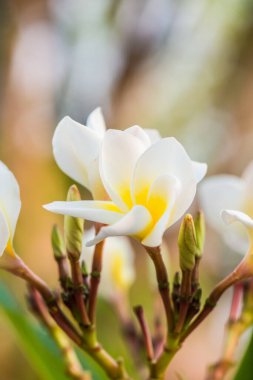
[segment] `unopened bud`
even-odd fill
[[[81,218],[74,217],[67,215],[64,218],[64,222],[65,240],[67,253],[70,260],[79,260],[82,250],[82,244],[84,225],[84,220]],[[67,201],[80,201],[81,197],[78,189],[74,184],[69,189],[67,197]]]
[[[196,242],[197,246],[196,257],[201,258],[203,251],[205,239],[205,219],[204,215],[202,211],[199,211],[194,219],[195,230],[196,236]]]
[[[184,218],[180,228],[178,239],[178,243],[180,255],[180,266],[183,271],[187,270],[192,271],[195,265],[195,259],[197,247],[196,242],[196,238],[194,222],[192,216],[188,213]]]
[[[65,255],[65,246],[63,238],[61,234],[57,225],[54,225],[52,230],[51,237],[51,242],[55,259],[58,260],[62,257],[66,256]]]

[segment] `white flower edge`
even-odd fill
[[[1,257],[7,246],[12,249],[13,239],[21,207],[20,193],[19,186],[15,177],[13,174],[4,163],[0,161],[0,225],[1,233],[0,240],[1,238],[0,248],[0,255]]]
[[[220,214],[223,209],[240,209],[242,202],[243,196],[245,189],[245,181],[237,176],[229,175],[216,175],[210,177],[206,179],[199,185],[198,192],[198,196],[200,203],[200,205],[204,212],[206,217],[207,221],[213,229],[220,233],[223,233],[225,226],[220,217]]]
[[[245,226],[246,228],[250,230],[253,229],[253,219],[248,215],[240,211],[236,210],[231,210],[225,209],[221,211],[221,216],[223,220],[226,224],[230,224],[235,222],[239,222]]]

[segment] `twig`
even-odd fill
[[[174,322],[173,319],[173,312],[170,297],[169,282],[166,268],[160,251],[160,247],[150,248],[152,247],[146,247],[145,245],[145,248],[153,262],[155,267],[158,286],[160,294],[164,307],[167,321],[168,331],[172,331]]]
[[[145,319],[143,307],[139,305],[139,306],[134,307],[134,311],[140,325],[146,349],[147,355],[147,359],[150,361],[152,361],[154,357],[154,352],[151,334],[150,333],[146,319]]]
[[[72,379],[77,380],[91,380],[91,375],[87,372],[82,370],[82,368],[74,350],[71,345],[69,341],[62,331],[54,321],[51,317],[43,300],[39,292],[35,289],[31,287],[30,292],[33,304],[35,307],[37,314],[42,322],[46,327],[57,344],[61,351],[66,365],[66,369],[67,373]]]
[[[102,260],[103,252],[104,240],[96,245],[93,258],[91,275],[90,282],[89,306],[88,313],[91,323],[95,324],[96,313],[96,309],[97,295],[99,286],[102,267]]]

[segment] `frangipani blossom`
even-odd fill
[[[47,210],[62,214],[66,214],[107,225],[101,228],[98,234],[92,241],[88,242],[89,245],[95,244],[109,236],[121,236],[128,235],[134,237],[146,246],[155,247],[160,245],[164,231],[178,220],[190,206],[195,196],[197,183],[202,179],[206,172],[206,164],[192,162],[181,144],[174,138],[164,138],[147,147],[146,133],[139,127],[133,127],[126,131],[108,130],[104,135],[99,154],[99,172],[105,189],[109,197],[109,200],[70,202],[54,202],[45,206]]]
[[[17,182],[14,176],[4,163],[0,161],[0,257],[5,252],[12,255],[15,255],[13,248],[13,239],[15,231],[17,221],[20,211],[21,205],[19,187]]]
[[[100,295],[106,299],[112,299],[118,295],[126,294],[133,283],[135,279],[134,252],[130,242],[126,237],[111,237],[106,240],[103,249],[103,269],[101,274]],[[81,259],[85,261],[88,271],[91,271],[94,247],[86,247],[86,242],[95,236],[95,229],[91,229],[85,232],[84,237],[83,251]]]
[[[244,253],[248,245],[248,239],[244,229],[239,225],[235,225],[232,229],[227,227],[222,221],[220,217],[220,214],[223,209],[232,209],[236,210],[253,218],[253,162],[251,162],[244,171],[241,177],[230,175],[217,175],[208,178],[201,183],[199,190],[200,203],[205,213],[207,220],[212,227],[220,233],[221,233],[225,241],[231,248],[236,250],[241,253]]]
[[[88,189],[92,194],[94,199],[104,200],[108,198],[100,177],[98,160],[100,148],[106,131],[105,122],[100,108],[96,108],[87,118],[86,126],[79,123],[67,116],[62,119],[57,126],[52,141],[54,157],[58,165],[64,173]],[[136,126],[126,129],[126,131],[142,140],[146,147],[150,146],[152,142],[157,141],[160,137],[158,130],[148,129],[144,130]]]

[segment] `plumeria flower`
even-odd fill
[[[0,161],[0,229],[1,233],[0,240],[0,256],[2,256],[4,252],[10,255],[15,256],[13,245],[13,239],[15,231],[17,221],[20,211],[21,205],[19,187],[17,182],[14,176],[4,163]]]
[[[241,253],[244,253],[248,246],[248,238],[245,229],[237,224],[232,229],[227,227],[221,220],[220,215],[222,209],[231,209],[237,210],[243,214],[240,215],[248,215],[253,218],[253,162],[251,162],[244,171],[241,177],[230,175],[217,175],[208,178],[201,183],[199,190],[200,203],[205,213],[207,220],[211,226],[221,234],[226,243],[233,249]]]
[[[59,123],[55,131],[52,142],[53,146],[53,151],[56,162],[63,172],[88,189],[92,194],[94,199],[98,199],[103,200],[108,198],[107,194],[100,177],[98,158],[100,149],[106,130],[105,122],[100,108],[96,108],[87,118],[86,126],[75,121],[68,116],[64,117]],[[149,147],[151,143],[158,140],[160,137],[158,130],[148,129],[144,130],[136,126],[126,129],[129,134],[134,135],[142,139],[144,144]]]
[[[125,237],[111,237],[106,240],[103,249],[103,254],[104,258],[103,263],[103,268],[101,277],[100,292],[101,296],[109,300],[113,300],[118,295],[125,295],[127,294],[135,279],[134,252],[129,240]],[[84,260],[89,271],[91,270],[94,247],[86,247],[86,242],[95,236],[95,229],[91,229],[84,232],[83,252],[80,260]]]
[[[165,230],[178,220],[190,206],[195,196],[197,183],[202,179],[206,172],[206,164],[198,163],[191,160],[181,144],[174,138],[164,138],[151,145],[147,146],[147,134],[139,127],[132,127],[131,131],[107,130],[102,141],[99,153],[99,173],[104,187],[110,200],[81,201],[77,202],[54,202],[45,206],[47,210],[58,213],[71,215],[75,217],[79,217],[106,225],[102,227],[96,237],[86,244],[93,245],[110,236],[122,236],[129,235],[139,240],[144,245],[151,247],[160,246]]]

